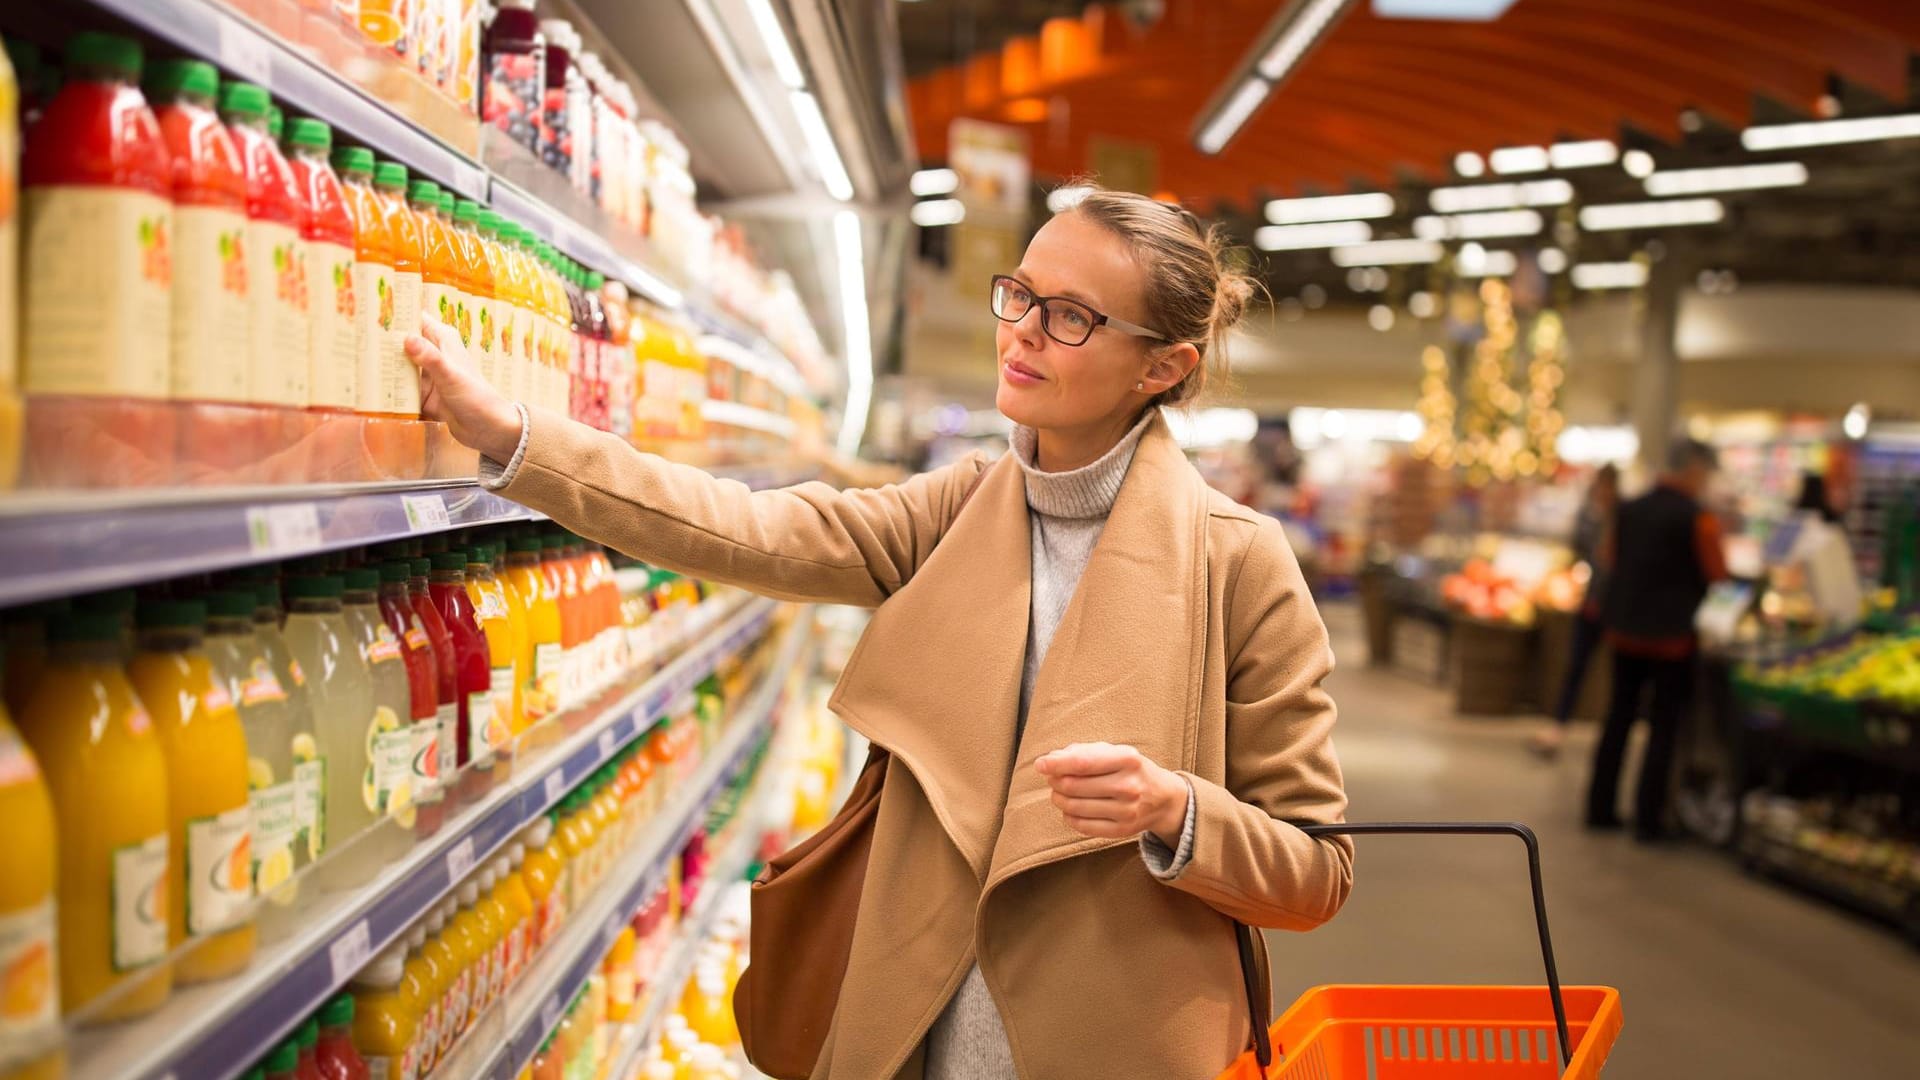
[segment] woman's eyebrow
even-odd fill
[[[1055,294],[1048,294],[1075,300],[1092,308],[1100,307],[1093,299],[1078,291],[1068,289]],[[1038,293],[1042,291],[1034,283],[1029,275],[1022,269],[1017,269],[1010,275],[1030,288],[1033,292]]]

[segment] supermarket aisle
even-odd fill
[[[1329,604],[1326,613],[1343,666],[1330,684],[1341,711],[1337,742],[1352,800],[1351,819],[1519,819],[1541,836],[1549,908],[1562,977],[1570,983],[1605,983],[1622,989],[1627,1024],[1608,1075],[1623,1077],[1911,1077],[1920,1051],[1920,954],[1881,928],[1743,874],[1731,860],[1697,847],[1641,848],[1622,835],[1590,836],[1576,824],[1593,732],[1584,728],[1557,765],[1536,764],[1523,749],[1526,724],[1455,720],[1445,693],[1410,678],[1368,669],[1356,608]],[[1336,922],[1309,935],[1272,935],[1277,1004],[1282,1008],[1306,987],[1327,982],[1542,982],[1520,846],[1509,839],[1361,839],[1355,893]]]

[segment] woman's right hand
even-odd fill
[[[405,353],[420,371],[421,418],[446,423],[455,440],[503,464],[516,453],[521,435],[521,418],[514,403],[484,380],[453,329],[436,320],[423,316],[419,335],[410,335],[405,342]]]

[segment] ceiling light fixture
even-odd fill
[[[1445,252],[1441,244],[1429,241],[1405,239],[1391,239],[1334,248],[1330,254],[1331,260],[1339,267],[1424,264],[1437,262]]]
[[[1436,188],[1429,193],[1429,204],[1436,212],[1447,213],[1527,207],[1545,207],[1565,205],[1573,201],[1575,190],[1570,181],[1556,179]]]
[[[1254,233],[1254,245],[1262,250],[1273,251],[1325,248],[1364,243],[1372,238],[1372,227],[1363,221],[1338,221],[1324,223],[1293,225],[1271,225],[1258,228]]]
[[[1741,135],[1742,146],[1751,151],[1766,151],[1920,137],[1920,113],[1888,116],[1855,118],[1748,127]]]
[[[831,132],[828,127],[818,101],[812,93],[796,89],[790,96],[794,112],[828,194],[837,200],[844,202],[853,199],[854,188]]]
[[[1622,157],[1622,167],[1628,175],[1637,179],[1643,179],[1653,174],[1656,168],[1656,164],[1651,154],[1643,150],[1636,149],[1627,151]]]
[[[965,207],[961,200],[951,198],[925,201],[914,204],[909,211],[909,217],[913,224],[923,228],[944,227],[958,224],[965,219]]]
[[[1502,175],[1546,171],[1550,166],[1550,155],[1546,148],[1538,146],[1521,146],[1495,149],[1488,157],[1493,171]]]
[[[866,429],[873,385],[873,365],[870,318],[866,295],[867,290],[860,217],[850,209],[835,213],[834,230],[840,276],[839,287],[843,313],[848,390],[837,447],[841,454],[851,457],[857,454]]]
[[[1484,160],[1479,154],[1471,152],[1460,152],[1454,156],[1453,166],[1456,173],[1465,178],[1477,178],[1485,174],[1486,164]]]
[[[1206,124],[1196,140],[1197,147],[1204,153],[1211,155],[1218,154],[1265,100],[1273,87],[1256,77],[1247,79],[1226,103]]]
[[[806,87],[805,78],[785,31],[769,0],[746,0],[746,5],[767,52],[777,77],[789,90],[800,90]]]
[[[1561,248],[1549,247],[1541,250],[1537,256],[1537,263],[1542,272],[1549,275],[1556,275],[1566,271],[1568,264],[1567,255]]]
[[[1265,207],[1266,218],[1275,225],[1281,225],[1390,217],[1396,210],[1396,202],[1389,193],[1367,193],[1333,196],[1276,200],[1269,201]]]
[[[1725,206],[1718,199],[1698,198],[1665,201],[1592,205],[1580,210],[1579,221],[1582,228],[1594,231],[1600,231],[1716,224],[1725,219]]]
[[[959,179],[957,172],[950,168],[921,169],[912,174],[909,183],[910,193],[916,197],[925,197],[951,194],[959,189]]]
[[[1293,11],[1281,16],[1282,29],[1272,40],[1256,66],[1259,75],[1276,84],[1286,77],[1333,21],[1353,0],[1307,0],[1302,4],[1296,4]]]
[[[1618,146],[1610,140],[1586,140],[1553,144],[1548,151],[1550,163],[1553,169],[1574,169],[1611,165],[1619,159],[1620,153]]]
[[[1489,251],[1475,242],[1464,245],[1456,262],[1456,268],[1463,277],[1507,277],[1514,274],[1519,266],[1517,256],[1511,251]]]
[[[1571,280],[1576,287],[1585,290],[1628,289],[1642,287],[1648,279],[1648,268],[1642,261],[1578,264],[1572,267]]]
[[[1803,186],[1809,180],[1809,171],[1803,163],[1789,161],[1656,172],[1645,178],[1644,185],[1648,194],[1658,197]]]
[[[1233,78],[1239,82],[1233,91],[1201,114],[1193,141],[1203,154],[1218,155],[1277,86],[1281,85],[1324,34],[1346,13],[1356,0],[1294,0],[1271,19],[1249,55],[1256,58],[1250,63],[1244,59]]]
[[[1545,224],[1542,216],[1534,210],[1504,210],[1446,216],[1427,215],[1416,218],[1413,223],[1414,235],[1422,240],[1472,239],[1529,236],[1539,233]]]

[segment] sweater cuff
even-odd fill
[[[1197,800],[1191,781],[1187,781],[1188,798],[1187,810],[1178,848],[1172,850],[1153,832],[1144,832],[1140,838],[1142,856],[1150,872],[1161,881],[1173,881],[1186,869],[1192,858],[1196,832]]]
[[[477,479],[483,490],[498,491],[512,482],[525,458],[529,444],[530,420],[528,411],[524,403],[514,402],[519,417],[521,432],[516,450],[508,462],[503,465],[490,457],[483,455],[479,458]]]

